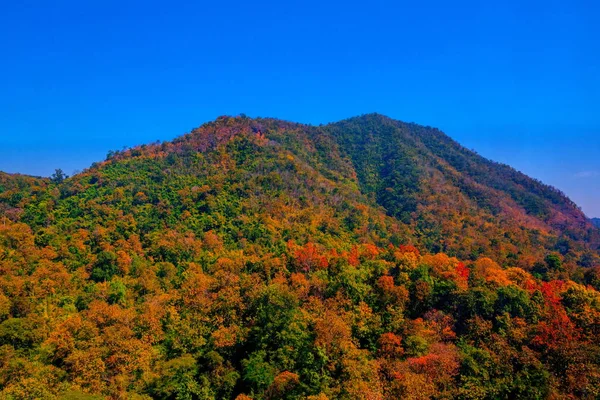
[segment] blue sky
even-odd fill
[[[600,7],[591,1],[488,1],[353,2],[299,1],[247,2],[67,0],[39,1],[22,0],[0,4],[0,170],[47,176],[58,167],[70,174],[104,158],[108,150],[158,140],[168,140],[220,115],[244,113],[251,116],[269,116],[309,123],[323,123],[369,112],[378,112],[400,119],[438,127],[463,144],[492,159],[509,164],[566,192],[591,216],[600,216]]]

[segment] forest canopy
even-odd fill
[[[145,399],[430,399],[600,398],[600,232],[564,194],[503,165],[491,162],[464,148],[438,130],[372,114],[318,127],[270,119],[221,117],[171,142],[143,145],[117,152],[70,178],[58,169],[50,179],[0,173],[0,398]]]

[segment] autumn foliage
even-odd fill
[[[598,233],[583,223],[571,225],[580,215],[559,193],[503,167],[480,160],[434,130],[395,122],[378,115],[322,127],[313,127],[273,120],[223,117],[175,140],[111,153],[107,159],[70,178],[57,180],[0,174],[0,399],[377,399],[425,399],[600,398],[600,282],[594,245]]]

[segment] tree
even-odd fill
[[[64,180],[68,178],[69,177],[65,174],[64,173],[62,169],[56,169],[54,173],[51,176],[51,181],[58,184],[63,182]]]
[[[550,254],[546,256],[545,261],[550,271],[564,271],[562,261],[559,255],[557,254]]]

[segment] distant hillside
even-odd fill
[[[43,195],[47,189],[47,184],[51,181],[48,179],[17,174],[8,174],[0,171],[0,216],[4,216],[12,219],[17,220],[23,211],[23,206],[36,199],[38,195]]]
[[[277,120],[223,117],[169,143],[145,145],[122,152],[110,152],[108,160],[65,182],[59,198],[49,203],[53,207],[71,209],[68,213],[59,213],[61,219],[73,214],[74,201],[81,207],[83,198],[91,199],[114,212],[136,213],[148,205],[162,204],[166,215],[177,225],[186,224],[200,232],[217,228],[229,236],[248,225],[234,222],[247,217],[264,230],[263,209],[284,195],[290,212],[279,214],[280,223],[291,227],[293,213],[311,209],[312,223],[339,226],[335,232],[324,229],[316,235],[358,239],[359,224],[348,224],[359,210],[385,222],[366,233],[399,244],[413,244],[424,251],[443,252],[469,261],[487,255],[506,265],[528,268],[551,252],[559,252],[568,266],[589,265],[588,259],[598,257],[600,234],[576,205],[562,193],[507,166],[490,161],[464,148],[437,129],[396,121],[378,114],[370,114],[323,126],[316,127]],[[0,186],[0,201],[4,198],[4,207],[15,208],[21,198],[23,204],[35,201],[22,215],[34,228],[51,216],[34,215],[35,204],[45,197],[38,191],[50,181],[13,175],[12,184]],[[219,198],[219,203],[238,207],[228,211],[215,207],[191,210],[184,202],[188,194],[193,200]],[[217,221],[227,215],[237,216],[227,224],[238,224],[238,228],[229,228]],[[285,242],[292,237],[276,229],[272,233]],[[145,229],[157,223],[155,210]],[[122,193],[123,200],[116,203],[108,200]],[[192,221],[179,219],[187,210]],[[183,194],[191,188],[202,191]]]
[[[272,165],[273,161],[259,161],[266,152],[295,157],[293,162],[313,176],[283,175],[284,182],[293,186],[295,191],[309,190],[315,180],[326,180],[342,194],[355,189],[354,194],[340,197],[355,199],[369,209],[381,209],[394,220],[402,234],[398,236],[398,242],[414,244],[428,252],[443,252],[465,259],[489,256],[507,265],[530,266],[549,252],[558,251],[570,265],[576,265],[590,251],[597,255],[600,244],[600,236],[580,209],[560,191],[528,177],[508,166],[492,162],[464,148],[437,129],[399,122],[377,114],[370,114],[325,126],[315,127],[270,119],[224,118],[195,130],[190,134],[160,146],[142,146],[124,153],[113,154],[111,160],[137,164],[134,160],[147,153],[155,159],[157,155],[167,154],[166,162],[187,158],[198,151],[207,154],[225,144],[225,153],[235,158],[234,176],[245,170],[249,159],[258,165]],[[274,165],[270,171],[267,166],[254,174],[280,173],[282,165]],[[250,139],[241,161],[236,145]],[[188,171],[183,164],[174,174],[196,174],[195,170]],[[264,143],[257,144],[254,136],[261,137]],[[214,172],[230,174],[229,169]],[[315,198],[313,194],[302,198]]]
[[[600,218],[592,218],[591,220],[594,225],[600,228]]]
[[[464,258],[474,258],[487,254],[506,263],[524,265],[523,260],[533,255],[542,256],[543,251],[557,251],[573,261],[588,250],[597,251],[600,239],[580,209],[560,191],[526,176],[507,166],[490,161],[464,148],[437,129],[399,122],[377,114],[370,114],[333,124],[324,128],[334,136],[345,154],[352,160],[363,192],[385,208],[388,214],[411,226],[419,244],[434,252],[443,251]]]
[[[170,142],[147,144],[111,154],[70,179],[58,174],[50,179],[0,173],[0,398],[316,400],[337,399],[387,399],[598,398],[600,394],[600,230],[560,191],[465,149],[438,130],[370,114],[319,127],[266,118],[221,117]]]

